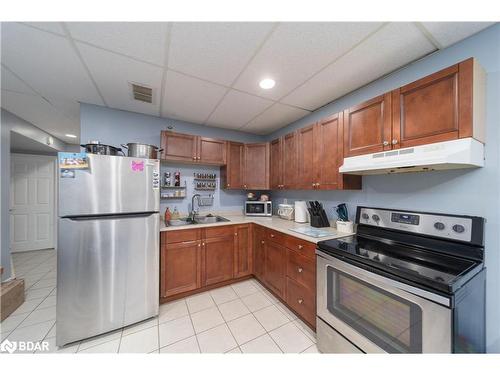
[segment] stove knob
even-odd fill
[[[374,214],[373,216],[372,214],[372,219],[376,222],[380,221],[380,217],[376,214]]]
[[[363,213],[362,216],[363,219],[368,220],[369,219],[369,215],[365,213]]]
[[[443,230],[445,229],[445,225],[441,222],[435,222],[434,224],[434,228],[438,230]]]
[[[453,225],[452,229],[457,233],[463,233],[465,231],[465,227],[464,226],[459,224],[454,224],[456,225]]]

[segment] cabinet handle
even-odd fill
[[[303,299],[299,299],[296,301],[300,304],[304,303],[303,302]]]
[[[230,186],[230,184],[229,184],[226,185],[228,189]]]
[[[198,244],[198,247],[201,247],[201,244]]]
[[[312,183],[312,187],[315,187],[315,183]]]
[[[205,246],[205,243],[203,241],[202,245]]]
[[[236,232],[233,234],[236,236],[239,234]]]
[[[303,247],[303,245],[298,245],[298,249],[301,250]]]
[[[298,269],[297,269],[299,273],[302,273],[303,272],[303,268],[302,267],[298,267]]]
[[[261,244],[264,244],[266,242],[263,240],[262,239]]]
[[[389,144],[389,142],[387,141],[383,141],[383,146],[388,146]]]
[[[393,139],[392,142],[393,145],[395,145],[399,142],[398,141],[397,139]]]
[[[273,238],[276,236],[274,234],[270,234],[270,237]]]

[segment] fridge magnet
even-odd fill
[[[131,164],[132,171],[137,172],[142,172],[144,169],[144,161],[132,161]]]
[[[84,152],[76,153],[62,152],[58,152],[58,158],[59,168],[64,170],[71,169],[88,169],[89,167],[87,154]]]

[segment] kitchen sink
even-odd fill
[[[220,216],[216,216],[212,215],[208,214],[210,215],[199,216],[195,216],[195,223],[193,224],[204,224],[220,222],[229,222],[230,220]]]
[[[170,220],[169,225],[172,226],[193,225],[200,224],[205,224],[221,222],[229,222],[230,220],[226,218],[209,214],[210,215],[197,216],[199,215],[195,216],[194,222],[191,217],[187,217],[176,219]]]

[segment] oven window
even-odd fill
[[[392,353],[422,353],[422,311],[418,305],[370,284],[328,266],[327,271],[328,288],[327,293],[327,307],[331,313],[387,352]]]

